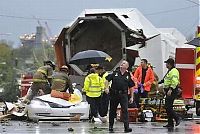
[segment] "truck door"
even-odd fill
[[[185,99],[192,99],[194,94],[195,84],[195,49],[193,48],[176,48],[176,54],[175,59],[176,63],[176,67],[179,71],[180,75],[180,84],[183,91],[182,93],[182,97]]]

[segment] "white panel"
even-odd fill
[[[176,64],[176,68],[189,69],[195,69],[195,65],[193,64]]]

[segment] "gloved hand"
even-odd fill
[[[134,92],[136,95],[138,93],[138,89],[135,89]]]
[[[140,89],[141,91],[142,94],[144,91],[144,87],[142,85]]]
[[[141,93],[145,92],[144,91],[144,85],[141,83],[138,84],[138,85],[140,89]]]
[[[142,88],[140,87],[143,87],[143,85],[144,84],[140,83],[139,82],[138,87]]]

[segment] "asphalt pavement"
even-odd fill
[[[0,127],[0,134],[104,134],[109,133],[108,128],[108,123],[90,123],[87,121],[81,122],[57,121],[41,121],[37,123],[22,121],[12,121],[6,120],[8,121],[2,121]],[[182,121],[180,125],[179,126],[172,129],[163,128],[163,125],[167,124],[165,123],[167,122],[147,122],[143,123],[139,122],[130,123],[130,127],[134,130],[133,131],[132,133],[137,134],[200,134],[200,120],[188,120],[186,121]],[[114,132],[117,133],[123,133],[124,129],[123,128],[123,123],[121,122],[116,122],[114,126]]]

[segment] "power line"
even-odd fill
[[[13,18],[20,19],[33,20],[37,19],[38,20],[42,20],[55,21],[72,21],[69,19],[64,19],[50,18],[40,18],[30,17],[18,16],[10,15],[0,14],[0,17]]]
[[[200,4],[194,1],[190,0],[185,0],[192,3],[194,3],[194,4],[199,6]]]
[[[198,25],[199,19],[198,17],[193,24],[189,27],[184,30],[186,35],[190,34],[191,32],[191,31],[195,30],[193,28]]]
[[[193,5],[193,6],[184,7],[175,9],[168,10],[156,12],[147,14],[143,14],[146,15],[148,16],[149,15],[155,15],[167,13],[179,11],[191,8],[197,7],[197,5]]]

